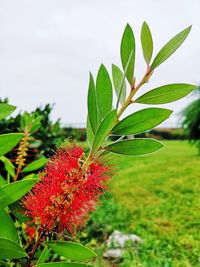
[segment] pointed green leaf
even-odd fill
[[[187,37],[190,31],[192,26],[191,26],[189,27],[188,27],[179,33],[170,40],[158,53],[155,58],[151,66],[151,70],[153,70],[157,67],[172,55],[181,45]]]
[[[87,141],[90,148],[91,148],[94,140],[94,134],[91,127],[89,117],[87,119],[86,131],[87,137]]]
[[[50,254],[49,250],[47,246],[45,246],[37,262],[37,266],[40,264],[44,263],[49,258]]]
[[[39,131],[37,130],[41,127],[41,123],[33,123],[35,124],[31,127],[30,132],[30,134],[32,134],[37,131]]]
[[[95,133],[97,129],[97,108],[96,93],[94,81],[92,74],[90,72],[90,77],[88,93],[88,102],[87,100],[88,106],[88,114],[90,122],[91,127],[93,131],[93,133]]]
[[[1,156],[0,159],[4,164],[6,170],[13,178],[15,175],[15,167],[9,159],[4,156]]]
[[[136,112],[128,116],[122,120],[112,129],[112,133],[115,135],[127,135],[138,134],[153,128],[154,127],[158,125],[165,120],[171,115],[172,111],[167,109],[159,108],[148,108]]]
[[[8,239],[13,241],[16,242],[18,241],[18,235],[17,230],[15,226],[13,221],[8,213],[4,209],[0,209],[0,238]]]
[[[148,66],[150,62],[152,57],[153,49],[153,44],[152,35],[149,27],[147,23],[145,21],[142,26],[141,35],[141,41],[142,47],[144,58],[147,64]]]
[[[95,252],[88,248],[78,243],[65,241],[50,241],[46,243],[52,250],[61,256],[65,257],[68,259],[80,261],[87,260],[91,259],[97,256]]]
[[[95,136],[92,148],[92,149],[93,154],[96,150],[97,151],[104,141],[111,131],[115,124],[117,120],[117,112],[118,111],[114,110],[107,115],[100,125]]]
[[[126,84],[124,79],[124,75],[122,71],[121,71],[119,67],[113,64],[112,67],[112,76],[113,80],[114,88],[116,92],[116,94],[118,98],[120,97],[119,101],[120,101],[121,105],[122,104],[125,102],[126,98]],[[120,93],[120,89],[121,91],[121,96]]]
[[[22,258],[27,256],[26,252],[22,249],[19,245],[12,241],[7,239],[0,238],[0,259],[15,259]]]
[[[9,205],[13,203],[25,195],[32,187],[36,182],[38,180],[34,179],[24,179],[26,180],[21,180],[13,183],[7,184],[1,187],[0,188],[0,207],[4,207]]]
[[[6,184],[6,180],[3,178],[4,177],[0,175],[0,187]]]
[[[15,106],[4,103],[1,103],[0,106],[0,120],[1,120],[8,116],[15,111],[16,107]]]
[[[37,170],[41,168],[47,163],[47,159],[44,157],[41,158],[32,162],[25,167],[22,171],[23,172],[29,172]]]
[[[8,134],[4,134],[0,135],[0,156],[1,156],[7,153],[8,152],[19,143],[20,140],[22,139],[23,135],[22,133],[12,133]]]
[[[130,62],[132,57],[133,51],[134,50],[132,50],[129,56],[129,58],[124,71],[122,79],[122,82],[120,86],[118,99],[117,100],[116,108],[117,110],[120,102],[120,100],[123,88],[123,82],[125,82],[125,79],[129,65]]]
[[[34,267],[93,267],[90,265],[78,263],[74,263],[60,262],[59,262],[53,262],[49,263],[46,263],[38,264]]]
[[[130,84],[132,84],[134,72],[135,58],[135,40],[134,35],[132,29],[129,24],[127,24],[122,37],[120,49],[121,59],[122,64],[124,71],[125,69],[131,53],[132,51],[132,54],[130,62],[126,72],[126,77]]]
[[[30,173],[32,174],[29,174],[23,177],[23,180],[28,179],[39,179],[39,175],[35,173]]]
[[[98,108],[103,119],[111,110],[112,106],[112,84],[107,70],[103,64],[102,64],[99,69],[97,76],[96,86],[96,90],[97,102]]]
[[[162,148],[163,146],[163,144],[157,140],[144,138],[137,138],[135,139],[125,140],[116,142],[107,146],[106,149],[111,152],[119,154],[128,155],[142,155],[152,153]]]
[[[190,93],[195,89],[198,87],[196,85],[188,84],[169,84],[159,87],[158,87],[146,93],[135,100],[136,103],[149,104],[163,104],[172,102],[180,99],[184,97]]]

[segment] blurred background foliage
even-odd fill
[[[54,104],[47,104],[43,107],[38,107],[33,111],[27,114],[33,115],[36,117],[41,116],[40,124],[39,130],[34,132],[32,136],[31,148],[32,156],[37,158],[39,156],[36,154],[42,154],[46,156],[50,156],[55,148],[63,143],[66,139],[70,141],[76,140],[77,141],[86,141],[86,136],[85,129],[79,129],[62,127],[61,124],[60,119],[54,122],[51,119],[51,115],[53,108]],[[0,134],[12,132],[19,132],[21,127],[21,123],[24,113],[21,112],[15,116],[16,117],[12,116],[8,118],[4,119],[0,121]],[[9,103],[8,97],[5,99],[0,99],[0,103]]]
[[[185,266],[200,266],[200,237],[198,233],[199,217],[197,210],[199,203],[199,189],[198,182],[200,177],[199,160],[195,153],[195,149],[187,144],[187,139],[196,144],[199,150],[200,128],[200,104],[199,93],[197,99],[188,106],[183,112],[183,128],[171,129],[162,128],[154,129],[146,133],[145,136],[169,140],[164,142],[167,146],[160,153],[147,157],[123,157],[117,156],[113,158],[114,166],[117,166],[116,174],[110,184],[111,192],[107,192],[102,199],[102,203],[92,215],[87,227],[78,237],[82,243],[96,250],[100,257],[93,263],[95,267],[109,267],[158,266],[168,267]],[[53,122],[50,117],[54,105],[47,104],[46,106],[37,108],[26,116],[33,119],[40,117],[40,127],[31,133],[30,144],[26,164],[38,159],[51,156],[56,147],[66,141],[71,142],[75,141],[80,142],[87,148],[85,129],[68,128],[63,127],[60,120]],[[115,230],[137,234],[145,241],[135,249],[126,250],[122,258],[117,262],[102,258],[106,248],[106,241],[108,237]],[[0,121],[0,134],[24,130],[22,121],[25,113],[21,113]],[[5,155],[14,165],[17,155],[17,148]],[[0,162],[1,174],[5,177],[6,162]],[[8,99],[2,99],[0,103],[9,103]],[[21,173],[20,180],[27,173]]]
[[[192,94],[195,94],[196,98],[195,100],[184,109],[182,113],[183,119],[182,125],[184,129],[186,137],[192,144],[195,144],[198,150],[199,156],[200,154],[200,87]]]

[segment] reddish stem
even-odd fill
[[[14,181],[17,181],[19,175],[21,171],[21,168],[19,167],[18,166],[16,176],[14,177]]]
[[[43,236],[43,232],[40,232],[40,233],[36,242],[34,246],[33,247],[32,251],[29,253],[29,257],[25,265],[25,267],[30,267],[31,262],[39,245],[42,237]]]

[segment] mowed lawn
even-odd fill
[[[130,156],[115,156],[114,162],[117,173],[111,184],[111,189],[112,195],[116,203],[129,211],[130,232],[138,234],[144,241],[135,255],[133,259],[134,265],[127,263],[127,267],[132,266],[145,266],[149,267],[154,266],[162,267],[175,266],[200,266],[200,158],[197,154],[196,149],[190,145],[185,141],[164,141],[165,147],[158,152],[147,156],[134,157]]]

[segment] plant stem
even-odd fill
[[[90,152],[88,156],[84,162],[81,168],[80,172],[80,176],[84,174],[85,172],[86,170],[87,172],[87,168],[89,164],[90,164],[93,159],[93,156],[91,152]]]
[[[133,103],[132,99],[135,94],[138,90],[139,89],[140,89],[143,84],[147,82],[151,74],[152,73],[150,68],[148,66],[145,74],[142,79],[136,87],[135,86],[131,86],[131,90],[130,93],[125,102],[119,111],[117,115],[118,119],[119,119],[122,114],[128,106],[132,103]]]
[[[41,231],[35,244],[33,247],[32,251],[29,253],[29,257],[25,265],[25,267],[29,267],[33,258],[38,247],[40,243],[41,239],[43,235],[43,232]]]
[[[19,166],[17,169],[16,176],[12,179],[15,181],[17,181],[19,175],[21,171],[21,168]]]

